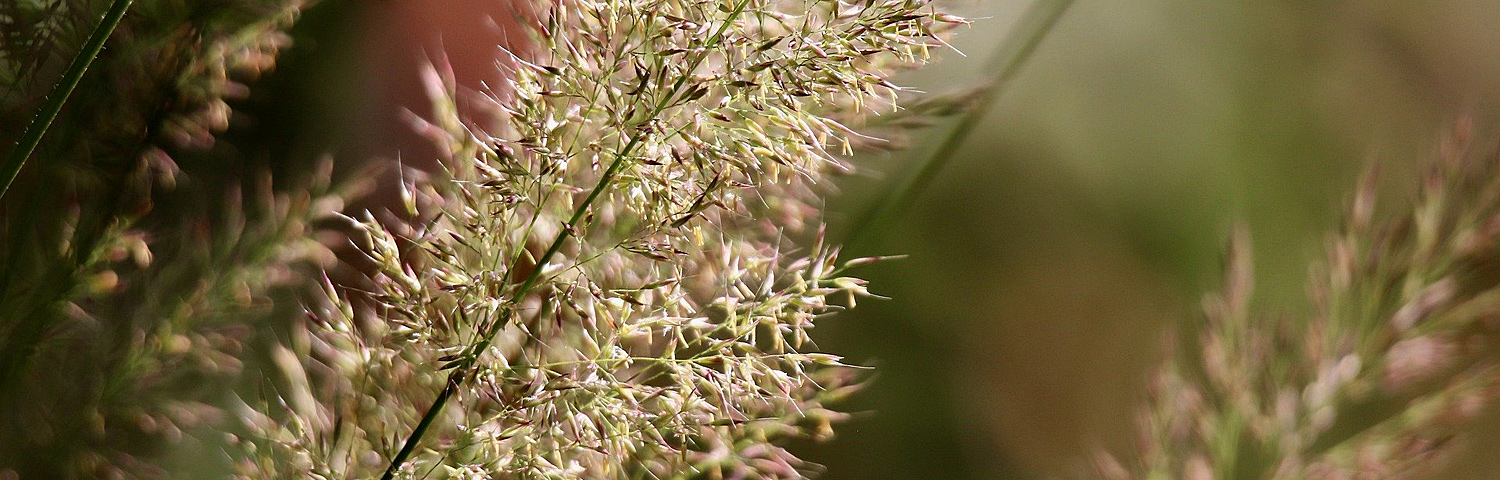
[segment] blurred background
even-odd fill
[[[1081,0],[1075,3],[921,199],[861,254],[907,254],[910,258],[867,268],[873,291],[894,299],[866,302],[821,328],[821,347],[878,368],[869,388],[844,407],[857,413],[832,442],[801,447],[807,458],[827,466],[826,479],[1015,479],[1067,476],[1090,448],[1120,446],[1130,438],[1136,401],[1148,370],[1161,358],[1164,330],[1196,319],[1199,295],[1217,286],[1221,249],[1235,223],[1247,224],[1254,238],[1259,304],[1270,312],[1301,313],[1305,308],[1303,280],[1363,167],[1373,161],[1397,178],[1430,153],[1456,117],[1471,115],[1485,132],[1500,103],[1500,2],[1477,0],[1400,1],[1394,0]],[[490,7],[503,14],[506,3],[494,0],[328,1],[308,13],[276,76],[266,79],[248,116],[278,131],[272,158],[310,158],[328,152],[355,158],[376,154],[421,164],[421,141],[402,131],[401,108],[422,112],[417,68],[445,50],[464,85],[494,81],[491,58],[510,30],[467,12]],[[1030,3],[1018,0],[964,1],[953,8],[976,21],[952,42],[967,56],[944,52],[937,66],[904,76],[904,84],[935,93],[962,91],[994,79],[987,60]],[[833,233],[842,228],[918,160],[913,153],[859,157],[863,172],[841,182],[828,210]],[[935,141],[930,131],[912,134],[917,153]]]

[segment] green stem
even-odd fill
[[[86,71],[102,49],[104,44],[122,19],[133,0],[114,0],[101,21],[92,32],[65,72],[62,78],[46,99],[38,113],[27,126],[20,141],[6,160],[0,174],[0,199],[5,194],[27,160],[39,144],[43,136],[57,116]]]
[[[990,61],[988,70],[997,72],[995,80],[978,93],[975,105],[956,122],[937,146],[927,154],[922,162],[893,188],[886,190],[895,192],[874,204],[863,213],[848,235],[845,243],[847,252],[858,252],[877,232],[877,227],[910,207],[917,196],[928,187],[937,174],[950,163],[954,154],[995,104],[999,93],[1018,73],[1071,5],[1074,0],[1038,0],[1025,14]]]
[[[381,480],[391,480],[422,438],[432,422],[450,398],[497,333],[506,324],[503,319],[493,323],[484,333],[484,337],[468,351],[469,360],[454,370],[444,388],[428,408],[416,427],[405,441],[401,450],[393,457]],[[607,189],[636,148],[644,141],[644,129],[638,128],[615,156],[590,193],[575,209],[568,222],[568,227],[576,227],[585,217],[593,202]],[[728,29],[747,8],[751,0],[741,0],[705,45],[703,54],[694,60],[645,118],[649,122],[671,106],[671,101],[680,94],[692,72],[722,40]],[[571,235],[572,228],[563,228],[542,256],[535,262],[535,266],[507,302],[505,317],[509,316],[510,307],[527,294],[539,280],[545,266]]]

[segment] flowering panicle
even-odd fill
[[[537,7],[533,51],[509,56],[509,83],[490,95],[499,123],[489,126],[464,124],[448,102],[425,129],[448,147],[448,180],[405,184],[405,206],[418,221],[406,226],[383,224],[370,216],[354,221],[367,240],[364,251],[375,270],[366,303],[327,286],[330,302],[313,309],[311,324],[285,349],[279,398],[263,406],[244,405],[244,476],[339,478],[380,474],[405,478],[683,478],[701,475],[735,478],[801,478],[812,468],[781,448],[777,440],[802,435],[827,436],[838,415],[823,404],[856,385],[838,357],[817,352],[807,333],[821,316],[867,293],[863,280],[844,276],[835,248],[818,241],[798,247],[792,240],[819,231],[817,183],[827,173],[849,168],[841,156],[868,140],[853,129],[866,116],[892,110],[898,88],[887,80],[895,68],[925,61],[942,28],[961,22],[920,0],[802,1],[563,0]],[[437,67],[431,83],[445,93],[451,84]]]
[[[1411,207],[1388,219],[1377,215],[1373,173],[1355,196],[1341,232],[1330,238],[1327,264],[1315,272],[1311,290],[1314,307],[1309,318],[1263,318],[1249,312],[1252,275],[1243,235],[1232,245],[1225,289],[1205,300],[1206,326],[1179,350],[1177,359],[1161,371],[1152,386],[1150,406],[1141,419],[1141,439],[1128,464],[1101,453],[1096,464],[1103,478],[1265,478],[1288,479],[1393,478],[1435,472],[1468,431],[1465,426],[1500,394],[1500,322],[1500,162],[1493,151],[1471,152],[1469,126],[1463,124],[1424,176]]]

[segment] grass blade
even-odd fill
[[[975,105],[954,123],[939,143],[925,157],[912,174],[907,175],[892,188],[884,190],[894,191],[869,207],[850,230],[845,243],[847,252],[860,253],[877,231],[877,226],[904,212],[929,185],[939,172],[949,164],[954,154],[990,110],[1004,87],[1013,79],[1071,5],[1074,0],[1038,0],[1025,14],[992,58],[987,70],[996,72],[996,78],[977,94]]]
[[[31,122],[26,128],[20,141],[5,160],[0,176],[0,198],[2,198],[20,171],[23,165],[39,144],[43,136],[57,116],[86,71],[102,49],[105,42],[120,22],[133,0],[114,0],[98,25],[91,33],[81,50],[76,54],[60,81],[56,84]]]

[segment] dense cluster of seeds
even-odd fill
[[[406,184],[406,213],[419,220],[401,228],[367,217],[356,220],[375,271],[366,303],[328,286],[329,302],[309,313],[313,320],[281,356],[286,380],[277,403],[241,410],[250,430],[241,443],[254,453],[241,467],[245,476],[452,478],[802,478],[809,467],[778,446],[778,440],[803,435],[826,436],[838,415],[823,404],[854,384],[838,357],[816,352],[807,334],[819,317],[866,293],[863,280],[843,276],[836,249],[821,242],[817,183],[826,173],[848,168],[840,157],[865,139],[851,127],[868,115],[894,110],[897,87],[887,81],[894,68],[924,61],[942,28],[963,22],[920,0],[827,1],[823,0],[564,0],[537,7],[533,51],[509,56],[509,83],[490,95],[498,125],[465,123],[450,109],[423,127],[449,151],[445,179]],[[430,76],[439,98],[453,95],[440,65]]]
[[[1425,175],[1409,209],[1384,218],[1377,213],[1374,174],[1357,191],[1341,232],[1330,238],[1327,264],[1315,271],[1311,291],[1314,308],[1308,318],[1256,316],[1249,311],[1253,277],[1243,235],[1231,247],[1224,290],[1205,299],[1206,323],[1197,336],[1190,336],[1153,383],[1149,405],[1141,419],[1141,438],[1125,463],[1101,452],[1096,465],[1102,479],[1173,478],[1200,480],[1219,478],[1327,479],[1401,478],[1437,472],[1472,430],[1467,425],[1500,395],[1500,364],[1495,361],[1500,339],[1500,181],[1500,159],[1494,151],[1471,151],[1469,127],[1462,124]]]

